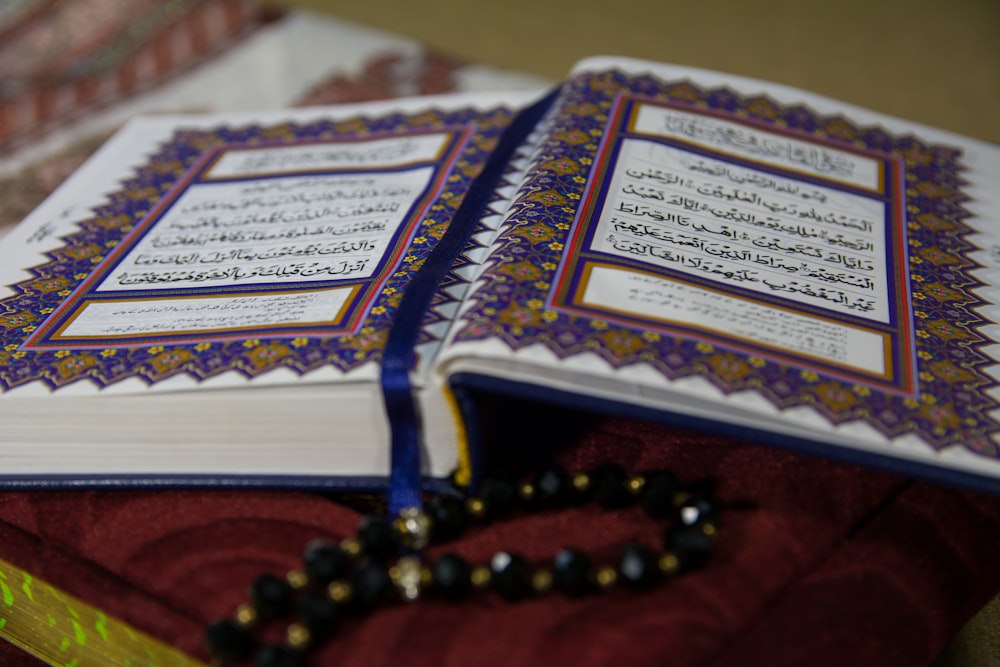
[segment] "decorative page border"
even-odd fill
[[[972,231],[965,223],[959,149],[927,144],[912,136],[895,137],[879,127],[859,127],[840,115],[824,116],[803,105],[784,106],[765,96],[746,97],[726,88],[703,89],[687,81],[668,83],[647,75],[633,77],[617,71],[584,74],[567,83],[550,133],[540,149],[533,173],[512,206],[509,227],[501,235],[483,286],[472,295],[475,304],[465,312],[455,342],[498,339],[514,350],[541,344],[560,359],[591,352],[616,369],[644,363],[670,380],[691,376],[704,377],[725,393],[756,390],[778,407],[810,406],[835,424],[862,420],[889,438],[912,432],[939,450],[954,444],[993,459],[1000,455],[992,437],[1000,428],[988,414],[999,406],[986,393],[997,384],[983,371],[993,361],[982,351],[988,341],[976,330],[987,323],[976,311],[984,302],[973,292],[983,284],[971,274],[979,265],[968,256],[976,248],[965,239]],[[553,307],[552,294],[571,236],[574,217],[582,202],[617,97],[625,93],[697,111],[731,116],[795,135],[877,155],[901,166],[905,219],[906,266],[913,289],[912,331],[916,371],[914,392],[906,396],[771,356],[751,353],[720,341],[629,325],[612,318],[595,318]]]
[[[94,210],[94,216],[80,223],[81,231],[65,237],[65,245],[49,254],[51,262],[30,269],[33,277],[14,286],[18,294],[0,301],[0,391],[40,380],[54,389],[85,378],[102,387],[134,376],[152,384],[181,373],[202,380],[234,370],[250,378],[282,366],[302,374],[330,364],[345,372],[380,360],[389,326],[411,275],[420,268],[447,229],[454,214],[515,112],[500,106],[491,110],[430,111],[304,124],[288,123],[272,126],[220,127],[213,130],[179,130],[119,191],[108,195],[108,203]],[[456,144],[454,158],[440,178],[441,186],[408,234],[412,241],[400,247],[394,266],[384,268],[364,316],[345,333],[330,325],[309,327],[307,331],[286,332],[272,328],[230,336],[189,336],[150,343],[110,344],[97,347],[64,344],[55,349],[37,349],[27,345],[71,295],[92,281],[105,262],[167,194],[186,178],[191,169],[223,147],[292,145],[304,142],[363,140],[423,132],[455,132],[457,127],[462,137]]]

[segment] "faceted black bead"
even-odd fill
[[[254,642],[248,631],[230,619],[222,619],[214,622],[208,626],[205,636],[205,644],[211,654],[223,662],[240,662],[246,660],[252,653],[254,646]]]
[[[276,646],[264,646],[257,653],[255,659],[255,665],[258,667],[304,667],[305,663],[305,659],[302,654],[286,647]]]
[[[250,586],[250,601],[261,618],[279,618],[287,616],[291,613],[294,602],[294,592],[287,580],[268,574],[258,576]]]
[[[460,536],[465,530],[468,523],[468,515],[465,504],[461,499],[451,496],[436,496],[429,501],[426,508],[427,513],[431,520],[431,537],[434,542],[447,542]]]
[[[357,537],[363,551],[368,556],[380,559],[385,559],[395,554],[397,548],[391,525],[384,517],[369,515],[363,518],[358,526]]]
[[[717,517],[717,508],[712,500],[704,496],[695,495],[685,500],[678,506],[676,511],[678,520],[682,525],[693,526],[716,521]]]
[[[623,549],[618,570],[620,581],[628,587],[635,589],[643,589],[651,586],[661,579],[662,573],[659,568],[657,556],[649,549],[643,545],[637,544],[630,544]]]
[[[491,562],[491,583],[494,590],[502,597],[511,601],[520,599],[528,595],[532,590],[532,574],[526,562],[522,557],[505,552],[497,552]]]
[[[669,471],[657,470],[644,474],[645,483],[642,489],[641,499],[644,508],[649,515],[654,518],[666,518],[672,515],[674,511],[674,498],[679,489],[678,479]]]
[[[446,598],[456,600],[465,597],[471,590],[471,569],[464,559],[455,554],[447,553],[437,559],[432,568],[432,573],[435,589]]]
[[[570,596],[579,596],[589,592],[592,588],[590,561],[584,553],[571,549],[566,549],[555,556],[553,567],[553,583],[556,589]]]
[[[511,515],[517,507],[519,498],[516,486],[508,480],[488,479],[483,482],[479,496],[484,504],[487,516],[491,519],[504,518]]]
[[[590,475],[594,498],[602,506],[609,509],[624,507],[633,503],[637,499],[627,488],[628,474],[620,467],[613,464],[604,464],[593,471]]]
[[[681,571],[687,571],[704,565],[709,558],[712,546],[712,538],[704,533],[700,526],[691,526],[679,525],[668,531],[665,540],[665,548],[676,556],[680,564]]]
[[[362,613],[368,613],[381,602],[387,599],[389,594],[392,590],[391,580],[384,564],[375,559],[367,558],[359,562],[351,578],[351,599],[355,610]]]
[[[315,641],[320,641],[330,637],[336,631],[343,614],[341,607],[325,596],[317,593],[306,593],[301,596],[298,603],[297,615],[300,624],[309,630],[310,635]]]
[[[550,464],[543,468],[537,475],[534,481],[534,486],[539,504],[545,507],[561,507],[568,503],[572,498],[574,491],[571,478],[562,467],[556,464]]]
[[[310,583],[325,585],[335,580],[347,577],[351,569],[353,559],[348,553],[338,546],[324,540],[313,540],[307,544],[303,554],[303,560],[306,574]]]

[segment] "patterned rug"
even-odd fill
[[[0,4],[0,155],[0,232],[18,222],[88,157],[124,120],[137,113],[248,109],[331,104],[491,88],[524,88],[541,86],[539,79],[469,65],[396,37],[321,15],[276,10],[247,0],[7,0]],[[253,72],[261,62],[269,62],[268,73]]]

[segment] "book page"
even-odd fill
[[[442,362],[446,374],[478,373],[760,429],[995,476],[1000,475],[994,349],[996,264],[983,262],[994,243],[1000,212],[994,186],[1000,170],[1000,150],[984,143],[852,108],[804,92],[717,74],[617,59],[587,61],[567,85],[549,133],[492,249],[485,272],[453,332]]]
[[[5,293],[0,298],[0,390],[22,389],[37,383],[49,389],[83,383],[97,390],[137,379],[150,388],[184,376],[195,384],[211,378],[235,386],[282,369],[298,377],[315,374],[325,382],[340,375],[373,378],[394,312],[409,279],[434,248],[494,144],[528,94],[468,95],[349,107],[209,117],[158,118],[135,121],[0,245]]]

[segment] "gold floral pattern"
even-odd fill
[[[835,413],[841,413],[850,409],[857,403],[858,398],[849,388],[838,382],[827,381],[814,386],[813,392],[819,401],[831,411]]]
[[[707,359],[708,364],[718,376],[724,380],[727,384],[744,378],[750,373],[752,369],[748,361],[741,357],[731,353],[718,354],[714,354]]]
[[[98,366],[98,360],[89,353],[82,353],[65,357],[55,363],[55,368],[58,374],[59,380],[63,383],[78,379],[80,377],[88,371]]]
[[[259,370],[270,367],[292,354],[292,350],[282,342],[273,341],[265,345],[260,345],[252,349],[247,356],[251,363]]]
[[[157,376],[163,376],[180,367],[187,362],[192,360],[193,356],[189,351],[183,348],[175,348],[168,351],[162,352],[153,357],[150,361],[154,371]]]
[[[37,321],[37,316],[28,311],[23,310],[10,314],[0,315],[0,326],[7,330],[18,329]]]

